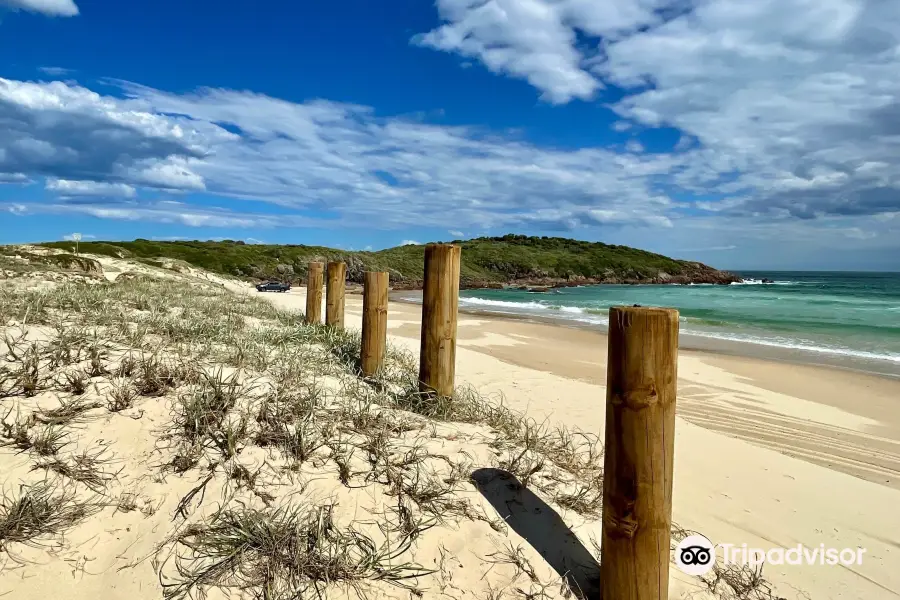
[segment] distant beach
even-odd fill
[[[538,293],[519,290],[466,290],[461,293],[460,310],[470,313],[494,315],[606,331],[608,307],[619,304],[635,304],[677,307],[682,315],[682,347],[716,353],[832,366],[900,378],[900,273],[740,272],[746,283],[727,285],[605,285],[564,288]],[[421,302],[418,292],[396,292],[393,297],[398,301]]]

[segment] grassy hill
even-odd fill
[[[502,237],[482,238],[454,242],[462,247],[461,279],[463,287],[492,287],[508,284],[531,285],[565,285],[591,283],[725,283],[738,279],[732,275],[695,262],[683,261],[629,247],[561,238],[508,235]],[[292,245],[251,245],[238,241],[179,241],[167,242],[139,239],[131,242],[82,242],[79,249],[84,253],[134,258],[158,266],[160,259],[181,260],[213,272],[254,279],[304,280],[309,261],[342,260],[347,263],[348,279],[360,283],[365,270],[389,271],[395,287],[415,287],[422,284],[424,245],[406,245],[373,252],[349,251],[318,246]],[[43,246],[73,251],[73,242],[50,242]]]

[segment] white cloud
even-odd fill
[[[900,211],[900,53],[890,32],[900,23],[900,5],[874,4],[854,13],[843,0],[825,0],[813,10],[799,0],[731,4],[734,0],[710,0],[686,16],[660,9],[661,2],[634,0],[599,3],[570,0],[526,0],[507,10],[534,20],[536,28],[507,32],[502,19],[487,28],[471,20],[465,43],[480,37],[486,53],[504,48],[511,65],[494,70],[530,80],[554,101],[591,96],[597,87],[580,88],[534,59],[531,45],[514,36],[547,35],[548,48],[562,39],[578,57],[568,65],[596,81],[631,86],[622,100],[612,105],[622,118],[612,128],[624,132],[628,124],[643,133],[657,124],[675,125],[683,132],[673,153],[648,153],[632,143],[630,152],[596,146],[567,150],[528,143],[516,132],[430,124],[427,115],[407,118],[379,114],[370,107],[324,101],[293,103],[253,93],[216,89],[177,94],[117,81],[125,97],[101,95],[73,83],[0,80],[0,115],[5,127],[0,144],[0,180],[18,176],[127,186],[150,198],[152,190],[183,193],[184,205],[59,203],[52,210],[91,211],[98,216],[213,226],[226,222],[238,227],[318,226],[387,228],[456,227],[466,231],[602,229],[605,238],[615,231],[653,231],[652,238],[638,233],[633,241],[679,240],[683,230],[707,236],[672,247],[725,246],[739,241],[711,239],[729,223],[762,239],[774,233],[811,232],[854,243],[882,243],[884,233],[868,240],[853,235],[853,226],[866,232],[878,227],[876,216]],[[191,192],[279,205],[279,215],[242,203],[243,212],[211,210],[191,205]],[[440,1],[449,28],[476,8],[465,1]],[[606,34],[603,46],[590,49],[583,35]],[[846,221],[843,234],[821,224],[833,217]],[[15,206],[36,211],[46,209],[19,201]],[[558,37],[555,23],[571,32]],[[494,44],[491,36],[516,42]],[[507,6],[495,0],[480,5]],[[763,219],[768,227],[751,226]]]
[[[464,232],[456,230],[449,230],[448,233],[459,238],[461,238],[465,236]]]
[[[210,89],[179,95],[119,81],[127,97],[102,96],[76,84],[0,81],[0,116],[9,127],[0,142],[0,173],[22,173],[66,182],[93,182],[109,191],[145,188],[175,192],[203,191],[222,196],[275,203],[302,215],[305,211],[327,209],[343,224],[398,228],[416,226],[446,227],[448,221],[465,228],[511,228],[538,221],[557,231],[601,223],[619,226],[631,218],[638,223],[669,223],[670,201],[656,189],[654,180],[678,167],[670,156],[621,155],[601,147],[572,150],[547,149],[523,141],[516,135],[473,128],[431,125],[423,120],[378,116],[368,107],[321,101],[296,104],[252,93]],[[134,213],[134,208],[102,206],[95,210],[112,218]],[[598,220],[590,210],[613,211],[619,218]],[[197,225],[208,219],[202,212]]]
[[[149,203],[128,201],[110,204],[72,203],[34,203],[30,204],[18,203],[0,204],[11,213],[22,216],[27,215],[52,214],[60,215],[77,214],[106,219],[129,221],[145,221],[166,224],[176,224],[194,227],[268,228],[283,227],[308,227],[325,228],[335,225],[328,221],[317,220],[299,215],[278,215],[258,213],[237,212],[222,208],[202,208],[184,204],[161,201]]]
[[[78,8],[73,0],[0,0],[0,7],[5,6],[17,10],[22,10],[40,13],[50,16],[65,16],[63,17],[75,16],[79,14]]]
[[[633,139],[626,142],[626,151],[633,153],[644,153],[644,146],[637,140]]]
[[[0,173],[0,183],[14,183],[18,184],[29,183],[30,179],[23,173]]]
[[[900,72],[900,2],[851,0],[712,0],[690,3],[679,0],[521,0],[437,0],[444,25],[415,39],[421,44],[483,61],[493,71],[526,79],[553,103],[588,98],[599,86],[612,84],[625,89],[627,95],[612,107],[622,118],[650,127],[675,126],[685,133],[676,149],[683,152],[684,161],[673,167],[673,182],[687,192],[724,194],[737,200],[730,210],[741,215],[767,214],[774,218],[820,218],[824,215],[878,214],[897,210],[900,200]]]
[[[611,41],[637,29],[660,23],[671,10],[685,4],[682,0],[607,0],[603,2],[592,0],[437,0],[436,5],[444,24],[432,31],[414,36],[412,40],[415,44],[480,60],[490,70],[526,80],[542,92],[542,98],[553,103],[564,103],[576,98],[584,100],[591,99],[604,84],[590,68],[602,55],[601,47],[585,51],[582,37],[605,38]]]
[[[97,235],[87,234],[82,234],[80,238],[81,240],[96,239]],[[75,234],[67,234],[62,237],[66,241],[75,241]]]
[[[413,240],[403,240],[400,245],[421,245],[421,243],[417,241]]]
[[[57,179],[48,179],[45,186],[48,191],[53,191],[63,197],[70,196],[104,196],[130,198],[135,197],[136,191],[133,186],[121,183],[112,183],[92,181],[76,181]]]
[[[574,97],[590,98],[600,85],[597,79],[580,68],[581,57],[573,47],[576,35],[563,21],[563,7],[536,0],[438,0],[437,4],[442,18],[451,23],[412,39],[416,44],[479,59],[483,64],[496,73],[507,73],[526,80],[543,91],[543,97],[552,102],[565,102]]]
[[[21,82],[0,78],[0,118],[3,122],[4,134],[0,142],[0,173],[17,173],[76,181],[93,181],[165,188],[203,189],[203,179],[190,169],[204,156],[209,144],[236,136],[210,123],[190,123],[190,119],[159,115],[142,109],[136,102],[101,96],[85,88],[57,81],[48,83]]]

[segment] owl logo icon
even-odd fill
[[[692,575],[702,575],[710,571],[715,563],[715,545],[703,535],[695,534],[684,538],[675,549],[675,564],[682,572]]]

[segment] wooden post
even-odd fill
[[[602,598],[613,600],[668,600],[673,463],[679,319],[677,310],[660,308],[611,307],[609,318],[606,418],[601,571]]]
[[[435,393],[442,396],[452,396],[454,389],[456,336],[457,332],[457,316],[460,270],[460,246],[448,244],[429,244],[425,247],[423,300],[419,380],[420,384],[420,391]]]
[[[361,354],[361,368],[363,375],[372,377],[382,368],[386,346],[389,272],[365,272],[364,279]]]
[[[344,323],[345,283],[346,264],[343,262],[329,262],[327,268],[326,307],[326,324],[343,329]]]
[[[319,262],[310,262],[308,265],[306,308],[306,324],[317,324],[321,322],[322,293],[324,264]]]

